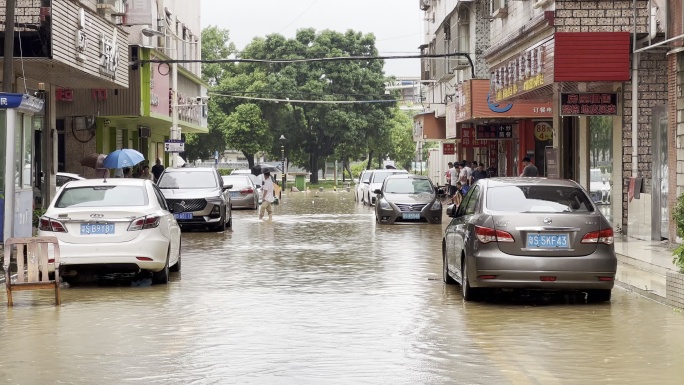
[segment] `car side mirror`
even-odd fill
[[[185,207],[181,204],[180,203],[176,203],[172,206],[171,211],[173,213],[182,213],[185,211]]]
[[[233,185],[224,185],[223,188],[224,191],[233,188]]]
[[[379,194],[378,195],[382,193],[381,190],[382,189],[376,189],[373,191],[375,194]]]

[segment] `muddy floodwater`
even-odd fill
[[[183,232],[182,273],[173,275],[168,287],[122,282],[78,285],[62,291],[62,307],[54,307],[51,292],[17,292],[13,309],[6,308],[4,290],[0,296],[0,384],[497,384],[684,384],[684,314],[616,287],[611,303],[587,304],[573,296],[515,296],[478,303],[464,303],[457,286],[445,286],[441,280],[441,239],[444,225],[375,225],[373,210],[355,203],[351,192],[292,193],[275,209],[273,221],[259,221],[255,211],[234,211],[233,229],[222,233],[206,232]]]

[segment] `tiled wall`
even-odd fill
[[[666,301],[668,305],[672,306],[677,308],[684,309],[684,274],[673,272],[667,272],[666,279]]]

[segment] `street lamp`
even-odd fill
[[[282,198],[282,192],[285,190],[286,186],[285,164],[285,160],[284,145],[286,139],[282,133],[279,139],[281,143],[281,167],[282,171],[281,196]]]

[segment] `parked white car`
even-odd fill
[[[181,271],[181,231],[161,192],[152,181],[141,179],[117,178],[113,179],[91,179],[72,181],[64,185],[39,221],[38,236],[55,236],[59,239],[61,268],[63,273],[68,271],[72,275],[84,270],[149,271],[153,273],[153,282],[163,284],[168,282],[170,271]],[[183,207],[177,205],[176,210],[183,211]]]
[[[380,169],[378,170],[372,170],[372,173],[368,182],[364,182],[364,204],[368,204],[374,206],[376,202],[376,195],[374,191],[381,188],[385,178],[391,175],[400,174],[408,174],[408,171],[404,170],[394,169]]]
[[[592,201],[598,204],[609,204],[610,202],[611,195],[610,174],[602,173],[600,168],[591,168],[590,171],[590,184],[589,188]]]

